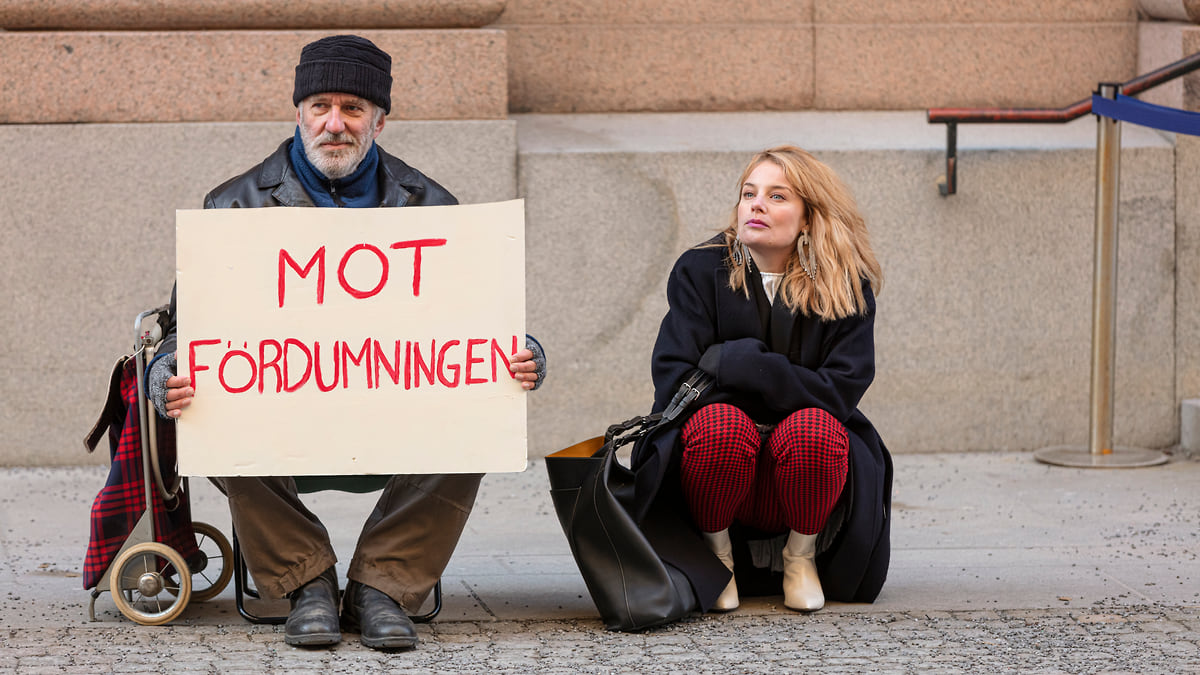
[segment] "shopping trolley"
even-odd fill
[[[84,443],[90,453],[108,433],[112,462],[106,485],[97,496],[92,508],[90,540],[84,566],[84,588],[92,590],[88,616],[95,622],[95,602],[102,592],[109,590],[120,613],[143,625],[163,625],[179,617],[191,600],[203,601],[215,597],[225,588],[233,574],[233,551],[227,538],[213,525],[191,521],[188,480],[179,476],[175,459],[174,424],[157,424],[157,415],[144,392],[145,372],[166,330],[167,305],[140,313],[135,320],[135,342],[133,354],[120,358],[113,370],[103,412]]]

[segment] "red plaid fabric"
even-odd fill
[[[146,508],[139,421],[136,403],[138,392],[135,361],[130,357],[122,367],[120,386],[122,411],[105,411],[114,415],[109,419],[123,420],[123,426],[109,426],[111,465],[106,484],[94,501],[91,511],[90,539],[84,562],[82,578],[85,590],[95,587],[108,569]],[[193,560],[199,553],[191,521],[189,500],[182,490],[169,511],[157,491],[152,489],[155,539],[173,548],[186,560]],[[169,423],[156,424],[161,465],[167,468],[174,465],[174,425]]]
[[[827,412],[816,408],[799,410],[778,424],[764,443],[752,419],[734,405],[719,403],[706,406],[693,415],[682,429],[681,481],[693,518],[702,531],[714,532],[726,529],[735,521],[765,532],[797,531],[805,535],[820,532],[844,487],[848,466],[848,439],[845,427]]]

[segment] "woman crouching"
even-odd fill
[[[782,145],[756,154],[738,180],[739,197],[725,232],[686,252],[677,261],[667,285],[669,309],[662,322],[652,359],[656,411],[664,410],[683,381],[697,368],[716,378],[700,405],[688,418],[671,450],[669,480],[677,475],[687,510],[711,552],[732,571],[736,541],[753,570],[736,570],[710,609],[727,612],[739,606],[737,578],[769,569],[781,570],[785,606],[805,612],[822,608],[827,595],[841,601],[874,601],[884,580],[888,566],[891,460],[879,436],[857,406],[873,379],[875,297],[883,276],[851,193],[831,169],[800,148]]]

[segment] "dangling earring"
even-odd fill
[[[810,238],[808,231],[803,231],[798,238],[797,246],[798,254],[801,265],[810,280],[815,281],[817,274],[817,265],[815,257],[815,247]],[[806,246],[808,250],[807,256],[805,250]]]
[[[732,246],[731,258],[734,265],[739,266],[743,265],[742,246],[739,238],[735,238],[735,241]]]

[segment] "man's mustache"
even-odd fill
[[[347,143],[353,145],[357,145],[356,140],[353,135],[345,132],[335,134],[326,132],[316,139],[315,144],[320,145],[331,143]]]

